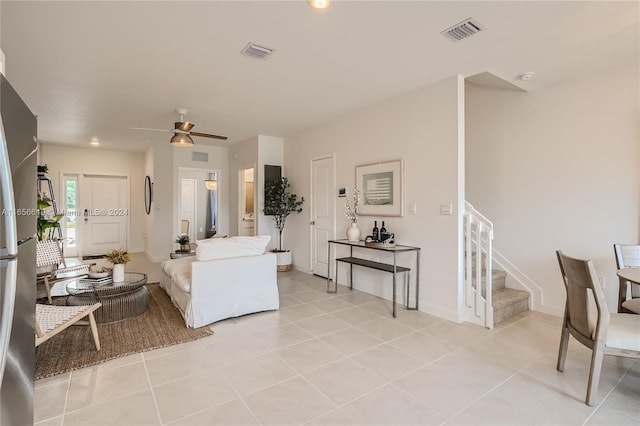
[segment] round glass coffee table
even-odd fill
[[[90,305],[101,301],[102,306],[94,312],[96,322],[100,323],[113,322],[141,315],[148,309],[148,291],[145,285],[147,281],[147,275],[143,273],[131,272],[126,272],[123,282],[93,282],[87,279],[79,279],[69,282],[66,287],[68,293],[67,304],[73,306]]]

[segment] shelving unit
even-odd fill
[[[43,199],[51,204],[51,206],[39,212],[40,216],[45,214],[44,210],[51,209],[53,210],[53,216],[58,215],[59,213],[51,179],[47,176],[43,174],[38,174],[37,182],[38,186],[37,191],[39,199]],[[57,238],[62,241],[63,237],[62,231],[59,221],[56,226],[48,229],[47,232],[47,239]],[[44,197],[42,192],[43,182],[45,182],[46,188],[48,191],[49,197]]]

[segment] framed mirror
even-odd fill
[[[145,177],[144,194],[145,210],[147,215],[149,215],[151,210],[152,196],[152,183],[149,175]]]

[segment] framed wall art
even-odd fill
[[[360,191],[361,201],[358,211],[359,215],[382,216],[403,216],[403,163],[402,159],[388,161],[359,165],[356,166],[356,188]]]

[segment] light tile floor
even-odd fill
[[[131,356],[36,382],[36,422],[40,425],[417,425],[429,424],[466,425],[640,425],[640,361],[606,356],[598,396],[601,402],[596,408],[584,405],[590,352],[572,340],[564,374],[555,370],[561,319],[530,311],[491,331],[471,324],[456,324],[419,312],[400,310],[397,319],[391,318],[389,302],[341,286],[337,295],[325,293],[326,280],[294,271],[278,275],[282,309],[223,321],[212,325],[215,334],[204,339]],[[158,278],[159,265],[147,263],[137,255],[135,266]]]

